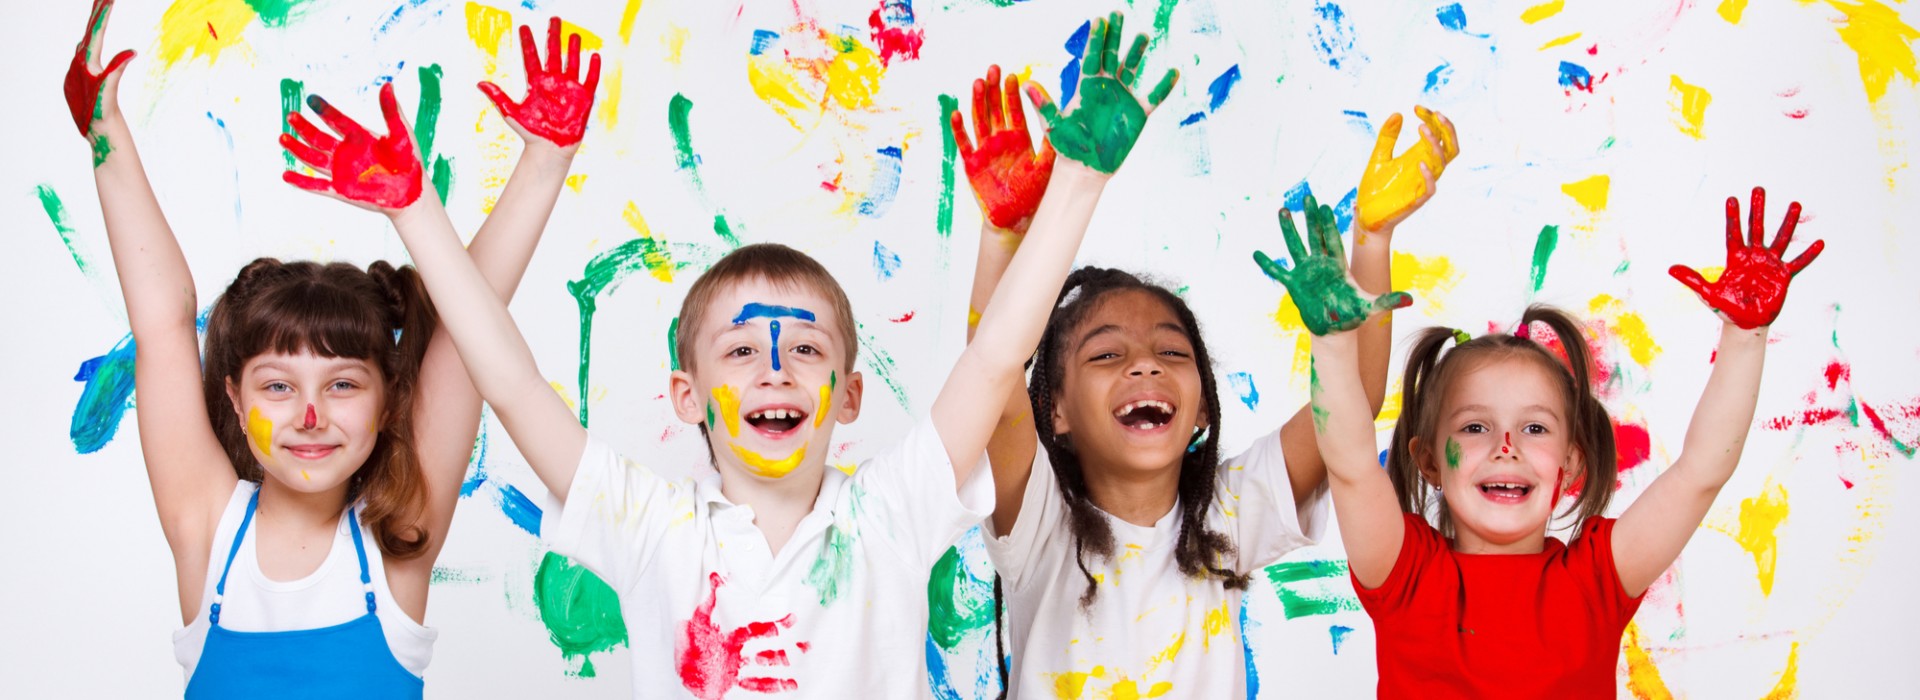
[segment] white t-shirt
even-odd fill
[[[925,668],[929,571],[948,547],[992,510],[992,474],[984,459],[964,488],[957,491],[946,451],[929,418],[918,423],[898,445],[858,467],[853,476],[828,468],[816,502],[776,557],[772,554],[749,506],[731,504],[721,493],[719,477],[669,480],[618,455],[598,440],[589,439],[563,507],[553,503],[543,513],[542,532],[551,548],[597,573],[619,594],[631,649],[635,697],[651,698],[910,698],[931,696]]]
[[[260,524],[257,517],[244,535],[228,575],[221,611],[221,627],[242,632],[311,630],[346,623],[367,613],[356,552],[348,526],[355,521],[342,513],[328,555],[314,572],[294,581],[273,581],[260,571],[256,549]],[[430,662],[437,631],[414,622],[394,600],[384,571],[382,554],[370,529],[360,526],[369,573],[376,597],[376,616],[394,658],[412,674],[421,675]],[[203,594],[194,621],[173,633],[175,655],[190,682],[203,649],[209,626],[208,611],[234,538],[258,483],[240,479],[216,528]]]
[[[1078,603],[1087,583],[1076,562],[1064,503],[1045,451],[1040,448],[1024,493],[1021,510],[1011,533],[1001,537],[986,524],[986,550],[1003,579],[1011,661],[1009,698],[1056,699],[1125,697],[1244,698],[1246,663],[1238,625],[1243,591],[1229,590],[1219,580],[1190,578],[1179,570],[1174,551],[1180,528],[1178,504],[1150,528],[1106,516],[1116,544],[1111,562],[1088,556],[1087,568],[1097,578],[1099,590],[1092,607],[1083,613]],[[1238,550],[1229,567],[1241,574],[1251,573],[1310,543],[1323,526],[1325,498],[1318,494],[1297,512],[1277,431],[1258,440],[1247,452],[1221,463],[1214,503],[1205,517],[1210,528],[1227,536]]]

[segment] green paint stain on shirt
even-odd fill
[[[938,98],[940,113],[939,122],[942,126],[942,157],[941,186],[937,209],[936,228],[938,234],[944,238],[951,235],[953,220],[953,205],[957,175],[956,171],[957,149],[956,138],[950,121],[945,116],[959,110],[958,100],[951,95],[941,94]]]
[[[1559,236],[1558,225],[1547,225],[1542,228],[1537,237],[1533,253],[1531,267],[1531,283],[1533,292],[1538,293],[1543,287],[1549,261],[1556,249]]]
[[[589,571],[554,553],[547,552],[538,567],[534,583],[535,602],[552,641],[568,661],[579,658],[582,665],[576,676],[593,678],[596,674],[590,655],[627,644],[627,631],[621,613],[618,596],[609,586]]]
[[[1450,436],[1445,445],[1445,456],[1449,468],[1454,469],[1458,469],[1461,463],[1463,456],[1462,446]]]
[[[959,549],[955,547],[948,549],[933,567],[928,583],[929,617],[929,633],[938,647],[946,651],[954,651],[969,637],[992,627],[994,620],[994,605],[991,592],[991,583],[976,576],[969,570]]]
[[[828,526],[824,543],[803,582],[817,591],[820,606],[827,607],[834,603],[845,590],[853,572],[853,547],[858,535],[855,523],[858,519],[865,492],[856,484],[846,494],[845,510],[837,515],[835,522]]]

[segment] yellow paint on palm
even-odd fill
[[[728,432],[729,436],[737,438],[739,434],[739,397],[729,385],[722,385],[712,389],[711,394]],[[736,446],[736,450],[741,449]]]
[[[224,50],[240,43],[243,30],[256,20],[258,13],[244,0],[175,0],[162,15],[158,31],[156,56],[163,70],[186,57],[199,56],[207,58],[210,64]]]
[[[785,458],[773,460],[736,444],[729,445],[733,451],[748,468],[758,475],[773,478],[782,478],[799,466],[805,456],[808,445],[804,442],[801,447]]]
[[[246,431],[262,455],[271,455],[273,423],[261,413],[257,407],[250,407],[248,413]]]
[[[1653,663],[1649,654],[1641,642],[1641,632],[1637,622],[1629,622],[1622,639],[1622,647],[1628,666],[1629,675],[1627,687],[1636,700],[1672,700],[1673,696],[1661,677],[1658,667]]]
[[[1758,582],[1763,595],[1770,595],[1774,581],[1778,556],[1778,539],[1776,533],[1778,526],[1787,516],[1789,511],[1788,494],[1783,485],[1769,481],[1757,496],[1741,500],[1738,535],[1734,539],[1755,558]]]

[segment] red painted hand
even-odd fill
[[[99,58],[101,40],[112,8],[113,0],[94,0],[86,35],[76,48],[64,82],[64,94],[76,127],[83,136],[91,134],[91,122],[106,115],[105,109],[112,107],[103,100],[103,84],[111,79],[116,89],[120,71],[135,55],[133,51],[126,50],[115,55],[103,70]],[[105,93],[110,96],[115,92],[109,88]]]
[[[314,125],[297,112],[288,115],[288,121],[299,137],[282,133],[280,143],[286,150],[320,174],[314,177],[291,171],[282,174],[285,181],[300,188],[332,196],[377,210],[388,211],[404,208],[418,199],[422,191],[423,167],[407,126],[400,115],[393,86],[390,81],[381,88],[379,99],[389,132],[386,136],[375,136],[317,95],[308,96],[308,106],[340,136],[336,138]]]
[[[600,55],[593,53],[584,83],[579,79],[581,38],[579,34],[569,36],[564,68],[560,52],[561,20],[556,17],[549,19],[546,64],[542,67],[530,27],[522,24],[519,34],[527,76],[528,91],[524,100],[516,103],[497,85],[488,81],[479,82],[479,88],[525,139],[531,134],[561,147],[573,147],[581,141],[594,99],[601,66]]]
[[[770,622],[756,622],[728,631],[721,630],[712,620],[718,592],[725,580],[719,573],[709,573],[711,588],[708,596],[684,625],[684,636],[677,645],[676,656],[679,674],[684,687],[696,697],[705,700],[719,700],[736,686],[754,692],[765,693],[796,690],[798,686],[794,680],[768,677],[740,677],[742,667],[748,663],[765,666],[786,666],[790,664],[785,652],[777,649],[759,652],[748,659],[741,651],[748,640],[778,636],[781,628],[790,628],[794,624],[792,615]]]
[[[1042,137],[1039,153],[1034,150],[1019,97],[1019,79],[1013,75],[1007,76],[1002,89],[1000,68],[995,65],[990,67],[984,80],[976,80],[973,86],[972,101],[977,143],[969,139],[958,110],[950,112],[949,119],[970,185],[985,216],[993,226],[1018,233],[1026,231],[1048,184],[1056,155],[1050,143]]]
[[[1682,265],[1671,266],[1670,274],[1695,292],[1710,306],[1741,328],[1750,329],[1771,324],[1782,308],[1791,278],[1813,261],[1824,250],[1824,241],[1817,240],[1791,262],[1783,259],[1802,210],[1798,202],[1791,203],[1772,245],[1764,245],[1765,191],[1756,186],[1752,191],[1748,225],[1750,240],[1743,241],[1739,219],[1739,205],[1736,198],[1729,197],[1725,204],[1727,257],[1725,270],[1717,281],[1709,282],[1697,271]]]

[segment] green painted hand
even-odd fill
[[[1348,275],[1346,255],[1331,207],[1318,204],[1312,196],[1306,198],[1306,212],[1311,254],[1303,247],[1290,210],[1280,209],[1279,218],[1292,266],[1290,270],[1258,250],[1254,254],[1255,261],[1266,275],[1283,284],[1299,309],[1303,322],[1312,334],[1319,336],[1355,329],[1374,316],[1412,304],[1412,296],[1395,290],[1368,301]]]
[[[1063,113],[1038,83],[1027,82],[1027,96],[1049,126],[1048,138],[1058,154],[1109,175],[1119,168],[1137,140],[1151,111],[1165,99],[1178,80],[1178,70],[1169,70],[1150,93],[1144,106],[1135,94],[1148,41],[1146,35],[1137,35],[1122,65],[1118,56],[1124,19],[1118,11],[1105,18],[1096,18],[1082,60],[1082,77],[1075,99]]]

